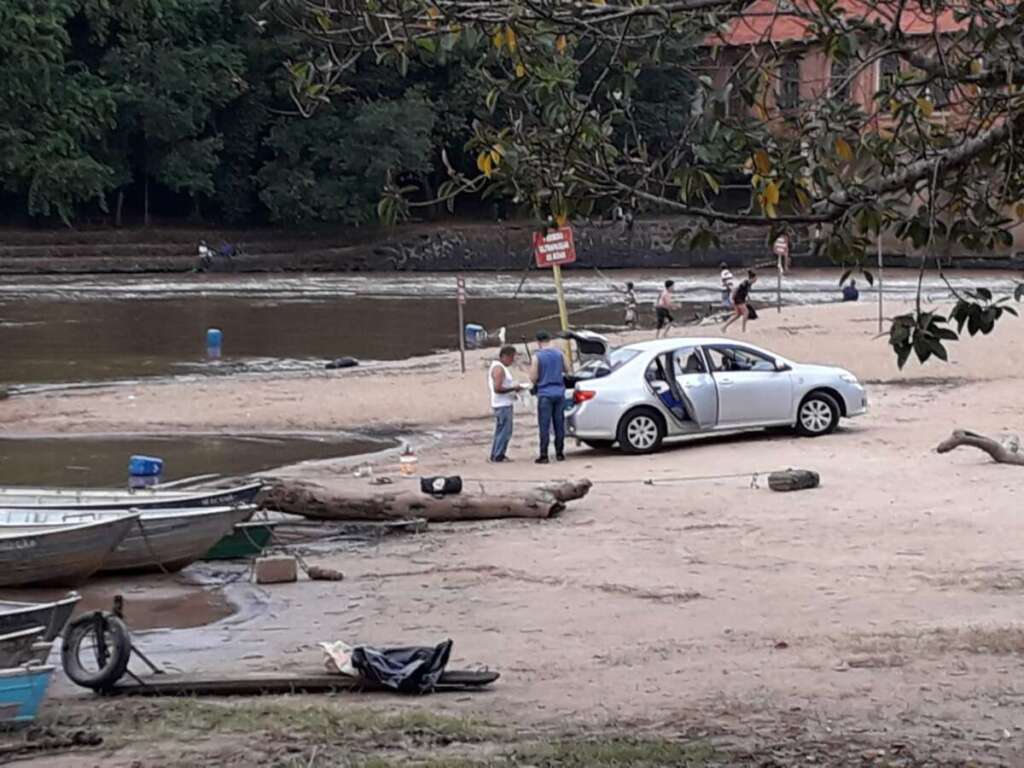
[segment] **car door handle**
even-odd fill
[[[730,378],[721,378],[717,380],[719,381],[719,383],[727,386],[732,384],[733,380]]]

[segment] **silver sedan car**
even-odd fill
[[[783,426],[794,427],[801,436],[820,436],[834,431],[841,418],[856,416],[867,412],[866,392],[852,373],[839,368],[797,363],[752,345],[723,338],[672,338],[617,347],[602,359],[589,362],[574,379],[571,405],[567,413],[566,433],[593,447],[610,447],[617,443],[624,452],[645,453],[657,450],[664,440],[692,435]]]

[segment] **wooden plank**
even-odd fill
[[[336,674],[320,673],[301,673],[286,675],[271,673],[249,673],[239,676],[222,676],[198,674],[161,674],[142,678],[141,682],[123,681],[105,694],[113,696],[245,696],[276,694],[387,691],[391,689]],[[473,690],[489,685],[500,677],[499,672],[483,671],[454,670],[443,674],[435,690],[439,692]]]

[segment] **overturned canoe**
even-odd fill
[[[12,487],[0,488],[0,507],[7,509],[111,510],[182,509],[193,509],[199,507],[218,507],[252,503],[264,485],[261,482],[255,482],[223,489],[190,491],[150,489],[125,490],[77,489],[56,489]]]
[[[111,518],[76,524],[0,527],[0,586],[76,586],[99,570],[137,522],[138,514],[121,514]]]
[[[244,506],[185,509],[150,509],[134,515],[115,510],[72,511],[45,509],[0,509],[0,531],[43,529],[59,530],[86,519],[103,521],[120,520],[130,516],[133,523],[117,547],[106,557],[99,570],[103,572],[128,571],[176,571],[201,558],[238,523],[250,517],[256,508]]]

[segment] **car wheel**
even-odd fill
[[[815,437],[825,435],[834,431],[838,425],[840,416],[839,405],[832,396],[824,392],[812,392],[803,401],[798,409],[796,428],[798,433],[804,436]]]
[[[662,419],[655,411],[644,408],[629,412],[621,421],[618,430],[618,442],[623,451],[627,453],[638,454],[649,453],[658,449],[664,437],[665,429]]]
[[[583,444],[592,449],[610,449],[614,444],[614,440],[582,440]]]

